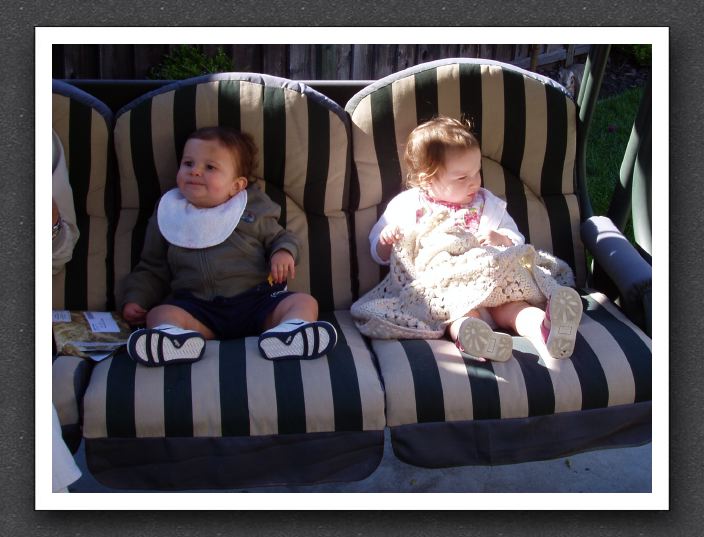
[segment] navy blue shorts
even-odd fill
[[[267,281],[233,297],[215,297],[212,301],[200,299],[185,291],[177,291],[163,303],[178,307],[186,311],[203,324],[212,330],[217,339],[231,339],[262,334],[266,318],[276,307],[283,300],[294,293],[287,290],[286,283],[269,285]]]

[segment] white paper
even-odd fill
[[[53,317],[52,322],[56,323],[59,322],[71,322],[71,318],[70,311],[66,310],[53,310]]]
[[[90,326],[91,332],[120,332],[119,327],[110,312],[98,312],[86,311],[84,314]]]
[[[112,356],[113,352],[106,352],[102,353],[94,352],[89,352],[85,354],[87,354],[91,360],[96,361],[94,362],[99,362],[111,356]]]
[[[108,358],[113,355],[112,354],[111,352],[100,353],[96,352],[89,352],[85,354],[87,354],[89,358],[95,362],[100,362],[106,358]]]

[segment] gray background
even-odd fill
[[[703,19],[701,6],[646,1],[633,5],[610,1],[568,2],[507,1],[503,2],[364,1],[251,1],[228,2],[156,1],[152,3],[125,1],[110,6],[63,0],[27,2],[21,1],[0,6],[3,86],[0,137],[4,167],[0,198],[0,255],[2,260],[0,336],[3,342],[1,385],[2,506],[0,510],[0,535],[169,535],[173,536],[241,534],[271,537],[281,535],[474,535],[481,536],[538,534],[542,536],[586,535],[614,536],[647,535],[694,535],[701,534],[703,494],[700,457],[702,442],[702,352],[695,352],[691,336],[700,330],[693,299],[700,296],[702,283],[697,276],[701,245],[701,148],[702,101],[699,88],[702,81],[702,50],[697,23]],[[670,512],[371,512],[343,512],[306,512],[58,512],[34,511],[34,47],[34,26],[86,26],[266,26],[410,26],[429,25],[452,26],[670,26],[670,178],[654,178],[655,200],[659,189],[670,188],[671,211],[670,236],[671,279],[670,340],[671,374],[670,390],[671,464]]]

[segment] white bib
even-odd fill
[[[157,218],[159,228],[163,236],[168,242],[177,246],[188,248],[205,248],[219,244],[228,238],[235,229],[244,211],[247,201],[247,193],[244,189],[224,203],[212,208],[198,208],[191,204],[181,193],[177,187],[163,195],[158,207]]]

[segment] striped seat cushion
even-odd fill
[[[140,367],[124,353],[96,364],[85,400],[84,434],[89,463],[99,479],[113,486],[174,488],[213,487],[218,483],[228,486],[241,486],[245,482],[263,484],[269,481],[312,482],[331,479],[340,473],[340,468],[320,470],[320,464],[348,465],[350,456],[362,457],[363,466],[345,477],[360,480],[373,470],[381,459],[385,421],[383,389],[370,350],[356,329],[347,311],[320,316],[334,324],[340,337],[337,347],[325,357],[314,360],[272,362],[262,358],[258,351],[256,338],[208,342],[203,359],[197,362],[158,368]],[[291,468],[279,468],[283,472],[294,472],[287,478],[270,474],[268,468],[245,478],[237,473],[253,469],[231,468],[231,479],[223,483],[222,466],[229,455],[227,442],[239,442],[234,464],[240,466],[247,452],[258,451],[266,460],[268,451],[293,441],[313,444],[317,447],[297,460],[287,459]],[[189,461],[197,466],[202,463],[201,477],[178,479],[173,476],[174,468]],[[280,464],[261,459],[256,464],[273,464],[278,468]],[[156,456],[164,448],[166,460]],[[175,464],[169,469],[159,470],[168,463]]]
[[[196,78],[172,84],[139,98],[118,112],[114,136],[120,175],[120,218],[115,247],[115,273],[118,286],[139,259],[146,224],[160,195],[174,186],[182,148],[188,134],[200,127],[222,125],[234,127],[252,135],[259,151],[254,175],[263,179],[259,183],[271,198],[282,207],[280,223],[298,235],[302,245],[296,278],[290,282],[290,290],[308,292],[317,298],[322,311],[347,308],[352,301],[348,207],[351,151],[348,120],[341,108],[318,92],[301,84],[267,75],[227,73]]]
[[[140,367],[124,353],[96,364],[90,387],[85,399],[86,409],[84,434],[87,439],[106,437],[132,437],[255,436],[296,433],[379,430],[384,427],[382,389],[370,352],[352,323],[348,311],[324,315],[320,318],[332,322],[338,330],[340,342],[329,356],[314,360],[273,361],[262,358],[258,350],[256,337],[235,340],[209,341],[203,359],[195,363],[156,368]]]
[[[345,106],[352,119],[354,165],[357,173],[351,189],[351,205],[355,212],[355,228],[360,294],[365,292],[379,282],[380,272],[369,252],[368,233],[390,199],[400,191],[402,178],[406,172],[402,157],[407,137],[413,128],[436,115],[471,119],[481,143],[483,185],[507,201],[509,210],[527,241],[564,259],[575,269],[578,284],[583,285],[586,277],[584,252],[579,235],[580,214],[574,179],[577,117],[574,103],[558,84],[548,78],[499,62],[469,59],[446,59],[419,65],[383,78],[360,92]]]
[[[114,163],[112,155],[112,113],[104,103],[87,93],[69,84],[54,79],[52,86],[52,125],[62,144],[72,190],[77,223],[80,233],[72,258],[52,279],[52,305],[53,309],[92,310],[105,310],[111,307],[109,296],[112,295],[112,276],[108,267],[114,230],[115,216],[112,196],[115,185],[115,176],[112,170]],[[55,356],[52,367],[52,398],[67,446],[73,451],[77,450],[81,437],[81,400],[88,383],[93,362],[71,356]]]
[[[633,324],[602,293],[583,294],[584,312],[573,356],[559,361],[540,353],[523,337],[514,337],[513,358],[503,363],[464,359],[450,340],[373,341],[373,349],[379,361],[386,392],[387,422],[392,429],[394,447],[398,455],[408,462],[425,466],[447,466],[452,464],[503,463],[548,458],[605,445],[632,445],[650,440],[651,340]],[[433,454],[434,446],[444,442],[444,448]]]

